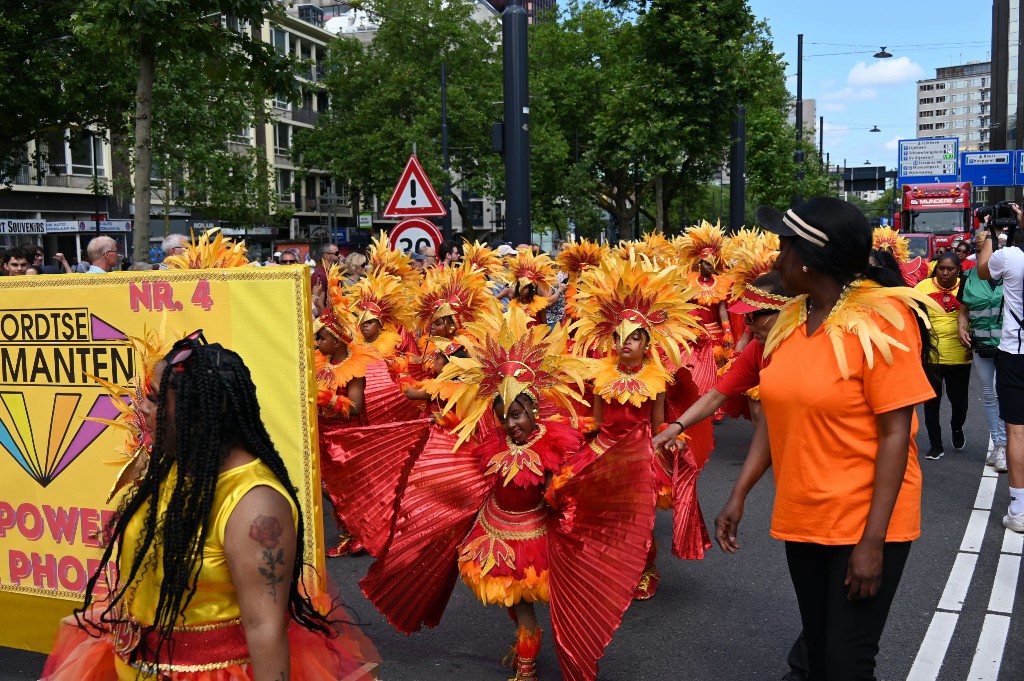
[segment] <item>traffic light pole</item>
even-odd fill
[[[528,22],[522,0],[509,0],[502,16],[504,117],[503,134],[506,183],[505,198],[506,202],[505,225],[505,238],[514,245],[532,243],[530,214],[529,115],[527,32]]]

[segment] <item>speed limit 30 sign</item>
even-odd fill
[[[410,254],[419,250],[423,246],[433,247],[436,255],[439,251],[443,236],[434,224],[423,218],[414,217],[403,220],[393,227],[390,232],[389,241],[392,249],[401,251]]]

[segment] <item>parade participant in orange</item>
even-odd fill
[[[713,347],[716,364],[720,367],[725,364],[734,341],[726,305],[732,285],[731,279],[720,271],[725,263],[723,248],[726,239],[723,230],[706,222],[698,226],[694,224],[679,242],[679,260],[688,272],[687,277],[688,285],[697,289],[694,299],[698,307],[693,313],[704,328]]]
[[[602,357],[591,361],[594,397],[593,416],[599,431],[586,449],[596,458],[641,424],[656,431],[665,423],[665,391],[673,379],[661,357],[674,366],[681,365],[680,345],[694,341],[702,328],[691,313],[695,308],[677,284],[681,274],[677,266],[662,267],[632,252],[629,258],[610,257],[581,277],[573,304],[580,318],[569,327],[577,339],[573,351],[581,357],[595,352]],[[647,453],[659,484],[658,507],[674,509],[673,553],[683,558],[700,558],[709,544],[696,498],[697,465],[688,447],[677,453],[657,452],[648,444]],[[656,545],[652,538],[644,571],[634,597],[645,600],[655,594],[661,576],[655,564]]]
[[[284,463],[261,422],[255,384],[239,355],[216,344],[206,344],[201,331],[176,342],[136,391],[145,397],[129,407],[142,415],[146,434],[132,441],[152,443],[137,454],[145,458],[144,466],[130,467],[140,475],[127,486],[100,565],[117,559],[119,571],[108,595],[99,596],[108,577],[102,568],[89,580],[83,609],[66,622],[41,677],[47,681],[125,681],[172,678],[181,681],[234,681],[285,678],[301,681],[371,678],[365,659],[376,655],[354,629],[347,627],[345,638],[336,638],[330,617],[313,604],[313,585],[303,584],[305,529],[297,495]],[[150,366],[144,358],[137,366]]]
[[[915,405],[933,396],[921,361],[928,353],[925,307],[933,306],[931,299],[903,286],[897,275],[868,264],[872,232],[863,214],[851,204],[832,198],[816,198],[784,214],[769,208],[758,209],[758,221],[783,238],[776,264],[786,290],[798,295],[781,313],[765,344],[771,360],[761,372],[760,393],[765,414],[766,438],[755,433],[754,443],[730,499],[716,522],[716,537],[727,552],[737,550],[736,533],[747,492],[770,466],[777,481],[771,535],[786,542],[787,558],[802,618],[812,678],[873,678],[878,643],[913,540],[920,535],[921,474],[917,459]]]
[[[546,315],[545,310],[555,295],[554,288],[556,284],[556,267],[554,261],[545,254],[534,255],[531,249],[518,249],[516,257],[506,262],[505,280],[512,288],[513,293],[509,308],[522,308],[535,322],[546,324]]]
[[[588,467],[565,455],[579,450],[583,439],[569,424],[539,418],[539,403],[552,398],[568,408],[580,398],[585,361],[565,355],[566,333],[560,326],[549,335],[547,326],[531,325],[525,311],[513,308],[503,315],[492,313],[471,324],[458,339],[468,356],[451,358],[432,387],[435,395],[447,394],[446,407],[460,410],[459,444],[467,440],[485,419],[498,424],[478,446],[425,452],[415,462],[404,489],[394,531],[387,550],[361,583],[365,594],[399,631],[406,633],[437,624],[449,600],[456,573],[483,603],[506,606],[519,628],[507,661],[515,670],[514,681],[536,681],[536,659],[542,642],[533,603],[550,601],[555,644],[565,680],[594,680],[597,664],[631,599],[632,589],[643,567],[643,554],[653,522],[654,482],[641,437],[634,436]]]

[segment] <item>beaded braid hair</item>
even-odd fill
[[[232,447],[242,448],[263,462],[280,481],[297,508],[302,508],[286,469],[261,420],[256,391],[249,371],[239,355],[217,344],[193,346],[191,355],[179,364],[165,366],[157,402],[157,426],[148,474],[122,504],[99,565],[106,565],[115,552],[119,566],[126,528],[136,514],[145,513],[139,544],[128,574],[120,574],[119,586],[113,590],[97,624],[83,615],[95,600],[95,588],[104,570],[100,569],[89,579],[84,605],[76,614],[81,625],[95,635],[124,618],[121,608],[137,579],[157,562],[152,547],[157,541],[162,547],[163,578],[153,624],[143,630],[143,634],[157,633],[156,656],[165,648],[168,656],[173,654],[172,632],[196,591],[203,546],[208,533],[213,499],[222,462]],[[328,618],[318,612],[299,586],[305,564],[302,553],[304,528],[302,514],[298,514],[297,547],[289,593],[289,616],[307,629],[333,635]],[[171,447],[167,442],[168,388],[175,390],[175,441]],[[173,465],[177,464],[177,477],[164,514],[158,514],[158,502]]]

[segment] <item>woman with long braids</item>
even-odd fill
[[[47,681],[100,681],[148,678],[213,681],[230,680],[319,680],[371,677],[348,641],[335,638],[331,620],[315,606],[302,582],[304,525],[297,495],[283,461],[262,424],[256,390],[247,367],[237,354],[217,344],[206,345],[200,331],[176,343],[155,368],[143,404],[138,406],[153,437],[147,471],[125,495],[100,564],[118,562],[118,578],[106,596],[101,596],[103,569],[90,578],[83,607],[64,627],[42,677]]]

